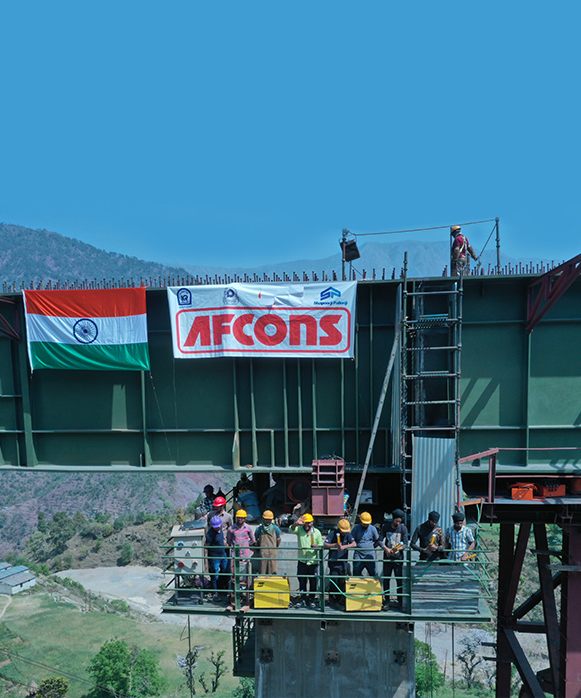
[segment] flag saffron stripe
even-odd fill
[[[142,343],[148,341],[146,315],[134,315],[127,317],[115,317],[111,318],[95,317],[74,318],[27,314],[27,325],[28,339],[30,343],[45,342],[63,343],[78,346],[97,345],[114,345]]]
[[[34,370],[43,368],[60,369],[99,370],[149,370],[149,356],[148,345],[144,343],[119,345],[99,346],[90,345],[78,346],[39,342],[35,342],[30,345],[31,362]]]
[[[146,300],[144,287],[125,289],[85,289],[73,290],[28,291],[24,292],[27,313],[50,316],[78,318],[95,317],[122,317],[134,315],[141,315],[146,313]]]

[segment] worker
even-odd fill
[[[314,609],[318,608],[315,599],[315,594],[317,590],[318,550],[323,544],[321,532],[314,527],[314,520],[312,514],[306,512],[290,526],[290,531],[297,535],[298,549],[297,575],[299,583],[300,597],[299,602],[294,606],[298,608],[306,606]],[[310,589],[307,594],[307,585]]]
[[[205,517],[208,525],[213,517],[216,516],[220,517],[222,521],[222,530],[226,539],[228,529],[233,525],[233,518],[226,510],[226,498],[219,496],[214,499],[212,508]]]
[[[263,522],[255,529],[256,546],[257,544],[260,554],[259,574],[264,575],[274,575],[278,574],[277,549],[280,545],[281,541],[281,532],[279,527],[273,523],[274,519],[273,511],[267,510],[262,513]]]
[[[465,516],[463,512],[455,512],[452,516],[453,522],[453,526],[447,529],[446,534],[446,549],[449,550],[448,559],[464,562],[468,559],[470,552],[475,546],[475,541],[473,533],[471,529],[465,525]]]
[[[202,509],[206,514],[212,510],[214,501],[215,500],[214,489],[212,485],[209,484],[204,487],[203,491],[204,497],[202,502],[199,508]]]
[[[409,541],[409,535],[407,527],[403,524],[404,512],[400,509],[395,509],[392,513],[392,519],[385,522],[382,528],[384,556],[383,571],[383,588],[385,596],[385,607],[393,606],[402,609],[403,593],[403,565],[404,551]],[[395,601],[391,603],[390,597],[391,575],[395,577],[396,594]]]
[[[412,536],[411,543],[411,548],[420,553],[420,560],[425,561],[432,562],[440,559],[445,548],[445,537],[442,528],[437,525],[441,515],[436,511],[431,511],[428,515],[428,520],[417,526]]]
[[[461,233],[461,228],[459,225],[451,226],[452,245],[451,250],[451,276],[458,276],[460,272],[468,269],[469,265],[469,256],[476,261],[478,259],[466,236]]]
[[[255,491],[251,488],[250,485],[242,485],[239,490],[236,499],[236,507],[245,510],[248,516],[248,520],[253,522],[259,519],[261,517],[258,498]]]
[[[218,600],[217,589],[224,590],[228,588],[229,561],[226,552],[224,534],[222,530],[222,519],[218,516],[214,516],[210,521],[210,526],[207,531],[205,538],[205,542],[210,580],[210,585],[214,595],[209,597]]]
[[[366,569],[369,576],[376,576],[376,564],[375,549],[379,544],[379,535],[377,529],[372,525],[372,516],[367,512],[362,512],[360,516],[360,523],[353,528],[352,535],[357,545],[353,558],[353,571],[355,576],[361,576],[364,569]]]
[[[349,549],[358,546],[351,533],[351,523],[345,518],[339,520],[337,526],[331,529],[324,543],[324,548],[329,550],[328,563],[331,587],[331,591],[329,595],[330,602],[335,603],[344,607],[345,580],[350,574],[350,568],[348,560]]]
[[[246,522],[247,514],[245,510],[240,509],[236,513],[236,522],[227,530],[227,543],[231,548],[232,568],[233,572],[232,583],[232,589],[235,589],[237,569],[238,566],[238,583],[240,587],[246,589],[247,593],[243,595],[243,605],[240,609],[245,612],[249,610],[249,596],[248,591],[251,587],[251,561],[252,553],[251,546],[255,546],[255,538],[253,530]],[[231,598],[231,603],[227,608],[228,611],[234,611],[234,594]]]

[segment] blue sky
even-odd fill
[[[421,227],[500,217],[503,252],[516,257],[568,258],[579,253],[579,29],[581,10],[579,3],[501,2],[228,2],[24,2],[1,7],[0,221],[53,230],[112,251],[163,262],[231,266],[323,257],[335,253],[343,226],[357,233]],[[492,226],[488,224],[466,230],[477,250],[483,244]],[[448,239],[445,230],[408,239]]]

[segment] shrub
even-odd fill
[[[124,566],[129,564],[133,559],[133,550],[131,545],[129,542],[125,542],[123,546],[119,560],[120,565]]]

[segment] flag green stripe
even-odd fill
[[[33,370],[45,368],[56,369],[101,370],[149,370],[149,360],[148,343],[117,345],[74,345],[46,342],[30,342],[30,349],[31,360]]]

